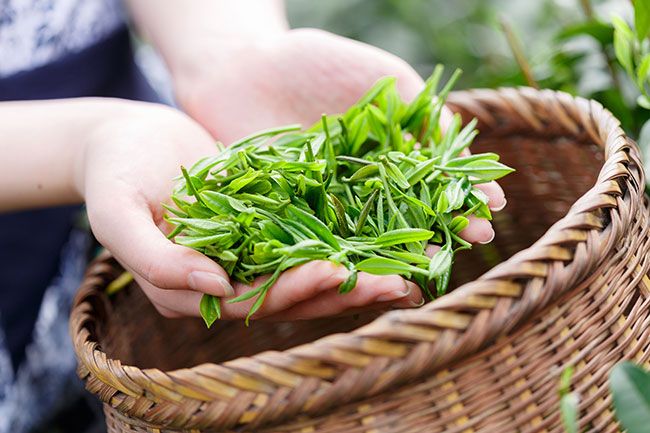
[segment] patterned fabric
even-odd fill
[[[124,23],[124,13],[119,0],[0,0],[0,77],[5,77],[21,71],[34,69],[71,53],[77,52],[104,38]]]
[[[82,386],[75,373],[77,363],[68,330],[68,320],[73,299],[85,272],[89,250],[92,244],[90,235],[86,230],[74,229],[62,252],[60,273],[46,290],[36,324],[32,343],[27,348],[26,359],[14,374],[4,342],[2,333],[0,329],[0,433],[17,433],[28,432],[41,423],[66,404],[66,400],[73,400],[80,394]]]
[[[103,95],[146,99],[143,81],[134,68],[127,34],[123,39],[124,15],[120,0],[0,0],[0,82],[14,90],[12,86],[22,87],[14,99],[37,99],[50,96],[51,88],[62,94],[55,97]],[[11,328],[0,329],[0,433],[19,433],[51,431],[106,431],[101,414],[92,415],[93,409],[98,406],[98,400],[86,392],[76,376],[76,361],[68,329],[68,319],[73,298],[84,274],[92,241],[87,229],[75,228],[62,251],[58,274],[51,282],[45,291],[36,320],[31,340],[26,347],[24,360],[14,368],[8,342]],[[84,51],[89,63],[100,65],[104,55],[111,59],[106,71],[92,71],[89,66],[82,70],[70,70],[75,63],[67,60],[77,58]],[[78,416],[85,419],[70,428],[59,429],[58,421],[66,413],[68,419]],[[22,76],[56,64],[56,70],[42,70],[38,77]],[[129,61],[120,63],[112,58],[119,52]],[[70,78],[75,73],[91,76],[71,82]],[[109,46],[103,45],[110,38],[118,40]],[[90,47],[98,47],[101,52],[87,52]],[[82,405],[86,413],[74,412]],[[46,227],[41,220],[35,228]],[[31,86],[32,80],[41,86]],[[10,288],[5,288],[5,292],[13,293]],[[120,81],[114,83],[107,78]]]

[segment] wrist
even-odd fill
[[[43,101],[16,101],[0,103],[0,129],[3,133],[3,140],[0,144],[3,154],[0,165],[6,182],[0,194],[0,211],[16,210],[81,203],[82,197],[77,186],[79,160],[85,152],[85,146],[92,131],[115,112],[119,111],[122,103],[115,100],[100,98],[75,98]]]
[[[243,45],[287,31],[289,28],[285,14],[283,0],[239,0],[235,1],[213,0],[194,0],[187,2],[176,0],[167,0],[162,3],[156,0],[125,0],[138,31],[159,51],[166,63],[175,82],[178,76],[191,76],[201,69],[204,63],[221,65],[226,61],[229,55]]]
[[[158,104],[115,98],[86,98],[79,100],[77,110],[84,113],[82,116],[83,122],[80,129],[76,131],[77,137],[76,141],[77,147],[70,167],[71,179],[71,187],[80,200],[86,200],[86,180],[88,176],[88,170],[92,170],[90,160],[95,159],[94,155],[96,148],[103,148],[102,152],[109,152],[111,145],[110,140],[120,140],[120,135],[129,135],[128,127],[132,124],[139,124],[141,119],[146,119],[150,112],[163,111],[168,108]]]

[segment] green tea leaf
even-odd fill
[[[396,77],[383,77],[376,82],[374,86],[354,105],[360,107],[370,103],[381,93],[386,91],[386,89],[394,86],[396,81]]]
[[[482,203],[487,205],[489,200],[489,198],[483,191],[476,188],[472,188],[470,194],[476,198],[476,199]]]
[[[434,232],[429,230],[413,228],[407,228],[405,229],[398,229],[387,232],[384,233],[377,238],[374,243],[382,247],[408,243],[411,242],[416,242],[428,240],[434,235]]]
[[[220,232],[229,231],[222,221],[216,221],[208,219],[184,218],[170,218],[169,221],[176,224],[183,225],[191,229],[207,233]]]
[[[294,245],[284,247],[276,250],[278,252],[284,255],[295,258],[302,258],[321,259],[325,258],[333,252],[331,247],[323,242],[318,240],[308,239],[299,242]]]
[[[451,265],[446,271],[446,272],[439,276],[435,278],[437,296],[441,296],[445,294],[447,290],[449,282],[451,271]]]
[[[195,248],[202,247],[210,245],[221,244],[221,241],[227,240],[231,240],[242,235],[237,233],[233,234],[229,233],[225,233],[221,234],[214,235],[194,236],[177,236],[175,240],[177,244],[189,247]]]
[[[292,131],[297,131],[301,129],[301,124],[293,124],[286,126],[268,129],[257,132],[231,144],[227,151],[233,152],[240,149],[244,145],[254,141],[260,138],[266,137],[270,137]]]
[[[440,161],[440,157],[436,157],[419,163],[414,167],[410,169],[404,174],[410,186],[413,186],[422,180],[426,176],[431,173],[432,168]]]
[[[351,272],[349,276],[341,283],[338,289],[338,293],[341,294],[346,294],[350,292],[355,288],[358,277],[358,274],[356,270]]]
[[[469,221],[466,217],[459,215],[455,217],[454,217],[449,225],[449,230],[455,233],[458,233],[464,229],[469,225]]]
[[[416,267],[397,260],[379,257],[374,257],[363,260],[355,265],[355,270],[377,275],[390,275],[394,274],[409,275],[412,273],[418,273],[428,275],[428,272]]]
[[[399,187],[406,189],[411,186],[409,182],[399,168],[395,164],[391,162],[385,161],[386,172],[390,179],[394,181]]]
[[[442,214],[446,213],[449,208],[449,201],[447,195],[448,194],[441,194],[438,199],[437,205],[436,206],[436,210],[435,210],[437,214]]]
[[[451,182],[450,182],[444,192],[444,194],[447,198],[448,206],[444,213],[449,212],[453,210],[459,209],[464,203],[466,195],[463,186],[463,182],[460,180],[456,180]]]
[[[452,252],[447,248],[440,248],[432,257],[429,263],[428,271],[428,276],[430,280],[437,278],[444,274],[451,266],[453,258]]]
[[[372,177],[377,175],[378,171],[378,168],[376,164],[372,164],[368,165],[365,165],[356,171],[351,177],[346,180],[354,182]]]
[[[286,208],[286,212],[289,217],[293,218],[301,223],[326,243],[333,247],[337,251],[341,250],[339,243],[329,230],[319,219],[292,205],[290,205]]]
[[[498,161],[499,157],[497,154],[491,153],[482,153],[480,154],[475,154],[464,157],[455,158],[449,161],[444,165],[447,167],[462,167],[471,162],[483,160],[493,160]]]
[[[358,154],[362,144],[366,141],[370,128],[366,118],[362,113],[352,120],[349,126],[348,135],[349,145],[351,150],[351,154],[355,155]]]
[[[374,201],[378,194],[379,190],[375,189],[361,210],[355,230],[355,235],[358,236],[360,235],[364,226],[371,209],[373,208]]]
[[[331,200],[333,204],[336,217],[339,227],[341,235],[346,238],[350,235],[350,231],[348,227],[348,224],[345,210],[342,204],[338,198],[334,194],[330,194]]]
[[[497,161],[484,159],[482,160],[472,161],[460,167],[438,166],[435,167],[447,172],[456,172],[465,173],[478,179],[485,180],[493,180],[498,179],[514,171],[515,170]]]
[[[217,297],[212,295],[204,294],[201,299],[200,304],[200,313],[206,324],[209,329],[214,322],[215,321],[221,318],[220,299]]]
[[[409,203],[418,207],[429,215],[431,216],[435,216],[435,212],[431,209],[429,205],[428,205],[422,201],[410,196],[400,192],[401,195],[403,199]],[[426,199],[426,194],[425,197]]]

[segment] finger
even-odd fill
[[[439,122],[441,130],[443,134],[446,133],[447,129],[451,122],[453,117],[453,114],[449,108],[445,105],[444,107],[443,105],[440,115]],[[466,149],[464,149],[463,152],[467,151],[468,154],[470,152]]]
[[[459,232],[460,237],[471,243],[478,243],[485,244],[490,242],[494,239],[495,233],[490,222],[485,219],[479,218],[474,215],[469,215],[467,218],[469,219],[469,223],[466,228]]]
[[[235,292],[230,284],[228,275],[217,263],[195,250],[175,244],[166,238],[155,224],[151,213],[145,204],[136,203],[132,200],[117,199],[110,204],[116,209],[121,209],[120,225],[114,223],[113,211],[100,210],[91,202],[88,207],[89,218],[92,222],[93,230],[98,240],[123,264],[133,270],[134,275],[138,275],[155,287],[162,289],[174,289],[193,290],[218,296],[230,296]]]
[[[504,191],[496,181],[492,181],[487,183],[475,185],[475,188],[479,189],[487,195],[489,199],[488,204],[491,210],[495,211],[500,211],[506,206],[507,202]]]
[[[397,89],[402,99],[407,102],[410,102],[424,89],[425,85],[424,81],[420,75],[411,67],[401,59],[395,57],[396,61],[394,65],[395,68],[396,84]]]
[[[188,317],[200,317],[199,305],[203,294],[195,291],[187,290],[178,290],[157,288],[133,271],[129,269],[138,285],[149,299],[158,312],[165,317],[169,318]]]
[[[262,305],[253,317],[257,319],[282,311],[300,302],[310,299],[327,290],[336,289],[349,276],[349,271],[344,267],[329,261],[315,260],[283,272],[278,279],[269,289]],[[233,303],[222,302],[222,316],[227,319],[238,319],[245,318],[257,297],[245,301]],[[255,289],[268,280],[271,275],[267,275],[256,278],[252,285],[234,283],[236,297]]]
[[[426,255],[430,258],[434,256],[433,255],[441,249],[442,248],[438,245],[428,244],[425,250]]]
[[[329,290],[313,298],[300,303],[282,312],[280,317],[284,320],[299,320],[312,318],[336,316],[345,313],[365,311],[372,309],[383,308],[392,305],[414,307],[422,304],[423,298],[417,285],[396,275],[378,276],[360,272],[358,276],[357,284],[351,292],[341,295],[334,289]]]

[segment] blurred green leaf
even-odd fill
[[[612,25],[594,19],[589,21],[576,23],[569,25],[560,31],[556,36],[557,40],[562,41],[576,37],[586,35],[591,37],[599,42],[603,46],[611,44],[613,40],[614,29]]]
[[[573,393],[569,393],[560,397],[560,408],[563,425],[567,433],[578,433],[579,397]]]
[[[650,30],[650,2],[646,0],[635,0],[634,4],[635,28],[637,37],[640,42],[647,37]]]
[[[632,43],[634,38],[634,35],[626,23],[620,18],[616,16],[612,16],[612,20],[615,28],[614,35],[614,47],[617,59],[630,76],[634,76],[633,57]]]
[[[650,121],[647,121],[641,129],[639,137],[637,142],[639,147],[641,151],[643,162],[644,167],[650,167]],[[650,189],[650,175],[646,179],[646,187]]]
[[[569,365],[562,373],[558,393],[560,397],[560,411],[563,425],[567,433],[578,433],[579,398],[578,395],[570,391],[571,379],[575,369],[574,365]]]
[[[650,54],[645,54],[642,59],[637,70],[637,85],[643,93],[644,90],[644,84],[647,77],[650,66]]]
[[[636,100],[637,104],[642,107],[646,109],[650,110],[650,99],[645,95],[639,95]]]
[[[647,433],[650,422],[650,375],[641,368],[628,361],[616,365],[612,370],[609,377],[610,388],[613,395],[616,414],[617,418],[628,433]]]

